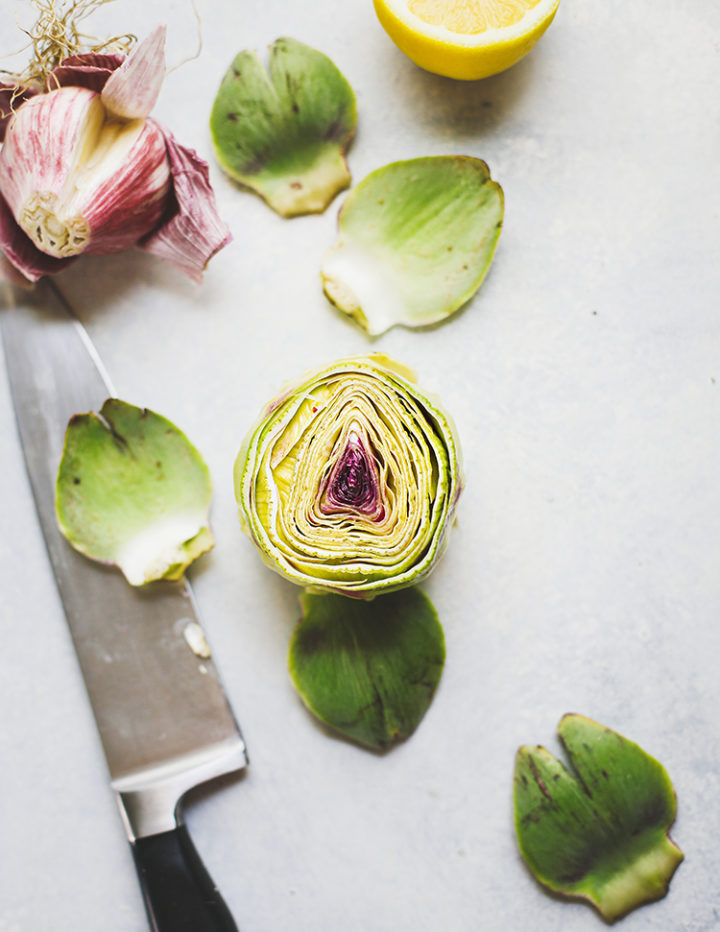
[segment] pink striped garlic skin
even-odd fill
[[[82,253],[108,254],[135,246],[174,265],[195,282],[200,282],[209,259],[232,239],[228,227],[219,217],[206,163],[194,151],[178,143],[169,131],[148,117],[157,100],[165,73],[165,26],[159,26],[126,56],[88,52],[67,57],[49,74],[44,92],[0,79],[0,160],[0,277],[18,274],[28,282],[60,271]]]
[[[109,112],[98,93],[83,87],[67,86],[27,100],[11,118],[0,155],[0,191],[19,226],[41,252],[56,258],[68,258],[83,253],[106,254],[127,249],[156,227],[165,210],[171,186],[167,149],[163,133],[153,121],[142,119],[120,120]]]

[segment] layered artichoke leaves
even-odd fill
[[[442,553],[462,485],[460,451],[451,422],[437,403],[417,388],[412,372],[384,355],[376,354],[343,360],[306,377],[268,405],[246,439],[235,465],[235,485],[241,520],[268,565],[293,582],[314,590],[365,598],[411,586],[427,576]]]

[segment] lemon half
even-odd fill
[[[378,18],[392,40],[411,60],[428,71],[456,79],[473,80],[489,76],[509,68],[528,53],[549,26],[557,10],[559,0],[373,0]]]

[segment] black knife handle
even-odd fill
[[[184,824],[179,824],[174,830],[135,839],[132,848],[150,922],[153,932],[238,932],[236,924],[195,849]]]

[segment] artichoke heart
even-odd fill
[[[387,357],[377,354],[345,359],[309,374],[269,404],[244,441],[235,465],[235,487],[241,521],[268,564],[291,581],[312,589],[365,598],[413,585],[429,573],[443,551],[462,484],[459,446],[450,420],[437,403],[418,389],[410,372]]]

